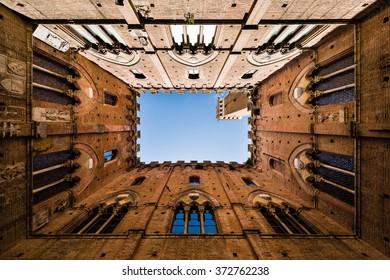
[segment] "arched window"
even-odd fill
[[[255,187],[256,185],[255,184],[251,179],[247,178],[242,178],[242,179],[245,183],[247,185],[251,187]]]
[[[265,219],[272,228],[276,234],[316,234],[317,232],[305,222],[301,219],[295,209],[288,207],[281,207],[277,205],[271,204],[267,206],[260,205],[260,212]]]
[[[104,151],[104,161],[107,162],[111,161],[115,158],[117,154],[117,150],[108,150]]]
[[[65,192],[79,182],[81,178],[73,174],[80,166],[74,159],[81,153],[76,150],[68,150],[37,156],[33,158],[33,203],[36,204],[53,197],[62,192]]]
[[[117,204],[119,205],[112,205],[105,207],[97,207],[93,209],[85,220],[75,228],[70,233],[77,234],[108,234],[113,232],[116,227],[121,221],[128,211],[129,209],[129,204],[123,205]]]
[[[312,151],[312,157],[315,163],[312,166],[312,170],[315,176],[314,186],[321,191],[326,193],[354,207],[355,199],[355,181],[354,162],[354,158],[323,151]]]
[[[201,205],[193,204],[191,206],[187,205],[180,204],[176,207],[174,217],[172,228],[171,232],[178,234],[213,234],[217,233],[217,229],[213,210],[211,206],[206,203],[205,205]]]
[[[316,97],[311,100],[309,104],[321,106],[346,102],[350,102],[355,100],[355,70],[354,63],[355,65],[354,53],[350,53],[345,56],[314,69],[310,75],[313,79],[319,81],[311,84],[310,83],[309,90],[316,93]]]
[[[185,228],[185,217],[183,205],[178,205],[175,210],[174,219],[172,228],[171,232],[173,233],[184,234]]]
[[[200,184],[200,178],[197,176],[191,176],[189,179],[189,185],[193,187],[201,185]]]
[[[145,179],[145,177],[139,177],[135,179],[131,185],[133,186],[137,186],[142,184]]]
[[[204,212],[204,233],[207,234],[213,234],[217,233],[217,229],[213,211],[211,206],[210,205],[206,205]]]
[[[188,232],[186,233],[193,234],[200,234],[201,232],[201,228],[200,213],[197,205],[192,205],[192,206],[189,211],[188,216],[188,223],[187,221],[188,227]]]

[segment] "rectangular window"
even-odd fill
[[[109,105],[114,106],[116,105],[118,99],[115,95],[105,91],[104,94],[104,103]]]

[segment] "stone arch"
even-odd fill
[[[84,207],[89,210],[90,210],[96,207],[106,205],[104,206],[112,205],[118,203],[124,204],[128,204],[134,207],[138,206],[140,201],[140,195],[136,192],[132,190],[127,190],[125,191],[121,190],[123,191],[118,191],[107,196],[107,197],[87,206]]]
[[[311,95],[306,90],[310,82],[308,75],[316,68],[314,61],[312,61],[302,69],[295,79],[292,83],[289,91],[288,96],[290,102],[294,107],[300,111],[307,113],[312,113],[315,109],[305,101],[310,101]]]
[[[285,204],[295,208],[299,209],[303,207],[301,204],[281,196],[268,191],[258,190],[254,190],[253,192],[249,193],[247,200],[248,205],[252,207],[254,207],[259,204],[262,205],[267,205],[270,203],[278,204],[281,205]]]
[[[307,177],[301,172],[299,172],[294,163],[295,159],[299,157],[299,155],[306,151],[313,149],[313,145],[310,143],[305,143],[295,148],[291,154],[288,160],[288,163],[294,177],[298,183],[301,188],[308,194],[312,196],[314,196],[316,191],[316,189],[311,185],[306,182],[303,178],[303,177]]]
[[[139,197],[137,193],[129,191],[122,191],[111,195],[97,203],[94,204],[87,207],[83,213],[77,217],[61,231],[73,234],[111,234],[121,222],[128,212],[131,207],[136,207],[139,201]]]
[[[206,203],[210,203],[213,208],[221,206],[220,205],[220,204],[217,199],[216,199],[211,195],[204,191],[196,189],[191,189],[183,192],[172,198],[168,204],[170,207],[174,207],[180,203],[184,203],[185,205],[189,205],[195,203],[201,205]]]
[[[77,86],[82,89],[76,92],[77,97],[81,102],[82,106],[74,106],[75,114],[79,115],[83,115],[93,110],[98,101],[99,92],[95,83],[90,75],[86,69],[80,64],[75,61],[73,66],[75,71],[79,74],[80,78],[76,81]]]
[[[80,166],[76,173],[81,179],[78,184],[77,184],[72,188],[73,196],[76,197],[80,195],[88,186],[91,182],[95,174],[99,161],[98,155],[97,155],[95,150],[89,145],[84,143],[75,143],[73,148],[77,150],[81,153],[77,160]]]

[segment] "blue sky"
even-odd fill
[[[250,155],[247,151],[247,146],[249,142],[247,136],[249,128],[246,117],[241,120],[223,120],[217,121],[216,116],[216,111],[217,97],[222,96],[215,93],[205,94],[201,93],[193,94],[188,93],[180,94],[174,93],[168,94],[160,93],[156,94],[144,93],[138,100],[141,106],[139,114],[142,123],[137,127],[141,132],[141,137],[137,142],[142,146],[138,155],[142,162],[148,163],[152,161],[159,161],[157,162],[170,161],[175,162],[179,160],[183,160],[187,162],[194,160],[200,161],[209,160],[213,162],[218,161],[223,161],[227,162],[234,161],[241,163],[245,162]]]

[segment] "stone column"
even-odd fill
[[[201,205],[202,206],[198,206],[199,214],[200,222],[201,234],[204,234],[205,233],[204,226],[204,214],[205,206]]]
[[[189,216],[190,206],[184,206],[185,219],[184,234],[187,234],[188,232],[188,228]]]

